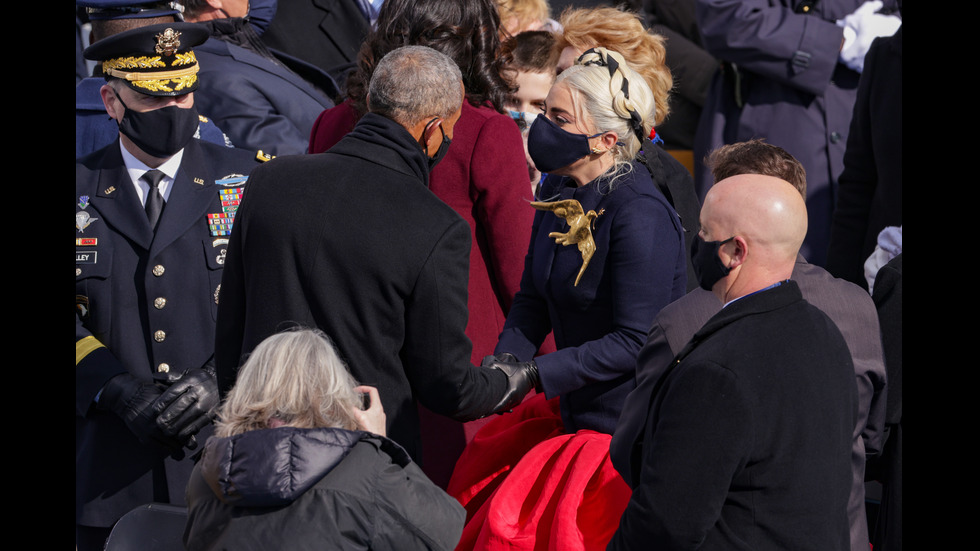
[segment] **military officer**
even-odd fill
[[[85,57],[101,62],[106,81],[100,91],[106,112],[119,126],[119,137],[111,144],[76,161],[76,548],[101,548],[113,524],[129,510],[149,502],[183,504],[185,487],[192,465],[191,452],[210,432],[211,412],[219,400],[212,367],[215,319],[227,239],[248,174],[262,159],[254,153],[191,139],[199,123],[193,92],[198,86],[198,65],[192,48],[207,39],[207,32],[198,25],[177,22],[141,27],[102,40],[85,49]]]

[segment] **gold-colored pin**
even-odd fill
[[[552,202],[531,202],[532,206],[539,210],[550,211],[560,218],[564,219],[571,228],[566,232],[549,232],[549,237],[554,238],[557,244],[566,245],[576,244],[582,255],[583,263],[576,278],[574,285],[577,286],[596,249],[591,230],[597,217],[605,213],[603,208],[598,213],[594,210],[585,212],[579,201],[572,199]]]

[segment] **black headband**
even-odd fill
[[[588,66],[593,65],[607,68],[611,79],[620,68],[619,64],[616,59],[611,56],[605,55],[598,48],[591,48],[582,54],[578,59],[577,63],[584,66]],[[640,143],[643,143],[645,137],[643,129],[643,122],[639,113],[632,109],[627,108],[629,112],[630,118],[629,125],[636,135]],[[629,99],[629,82],[624,73],[622,73],[622,82],[621,89],[626,99]],[[597,55],[598,59],[593,59],[586,61],[584,59],[590,52]]]

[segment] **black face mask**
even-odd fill
[[[428,167],[431,174],[432,169],[444,158],[447,153],[452,140],[448,139],[440,124],[439,128],[442,135],[442,141],[437,151],[434,156],[428,158]],[[428,123],[425,130],[427,130],[430,125],[438,119],[437,117]],[[425,151],[427,158],[428,156],[428,148],[427,146]],[[423,138],[425,135],[425,131],[423,131]]]
[[[137,112],[127,107],[118,94],[115,95],[126,110],[119,124],[119,131],[129,138],[137,147],[150,156],[158,158],[169,158],[182,149],[193,137],[199,126],[199,116],[195,107],[183,108],[176,106],[170,106],[145,112]]]
[[[577,134],[566,131],[545,116],[537,116],[528,132],[527,144],[528,152],[536,168],[542,172],[549,173],[557,169],[563,168],[588,155],[592,152],[588,140],[602,134],[601,132],[591,136],[583,134]]]
[[[715,283],[728,275],[732,269],[724,265],[718,254],[720,247],[726,243],[733,240],[734,236],[722,241],[705,242],[698,234],[692,243],[691,256],[693,269],[700,286],[704,290],[711,291]]]

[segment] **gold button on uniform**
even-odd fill
[[[159,330],[154,333],[154,339],[158,342],[162,342],[166,339],[166,334],[163,330]]]
[[[159,297],[154,300],[154,305],[156,309],[163,309],[167,303],[167,299],[163,297]]]
[[[165,269],[163,265],[157,265],[153,267],[152,271],[153,275],[158,276],[162,276],[165,271]]]
[[[158,366],[157,371],[161,373],[168,373],[170,369],[170,366],[166,363],[162,363]]]

